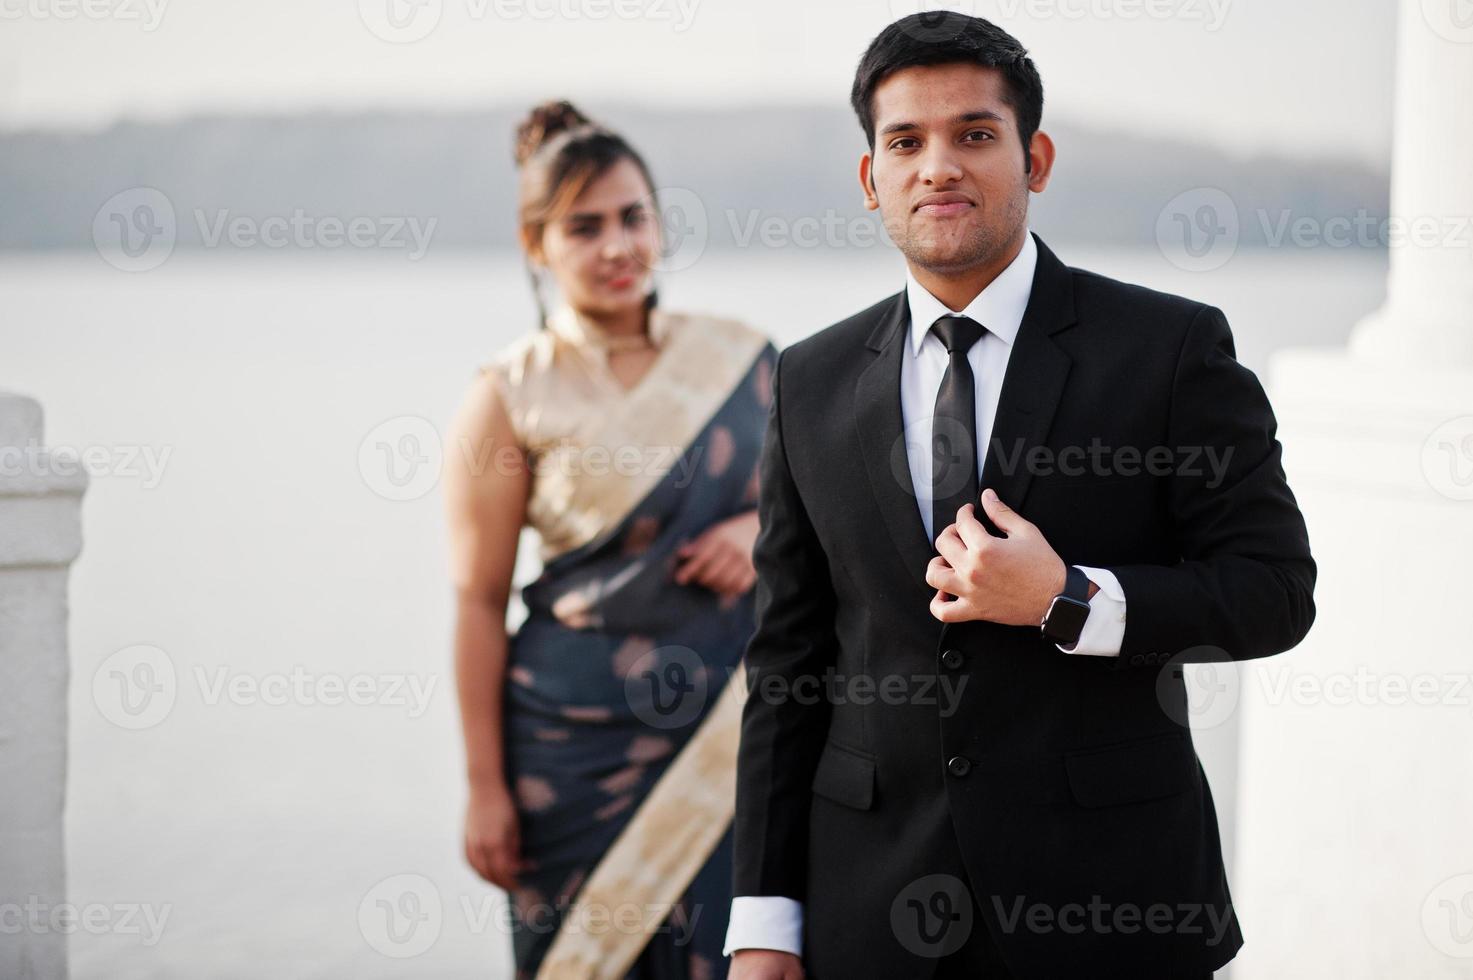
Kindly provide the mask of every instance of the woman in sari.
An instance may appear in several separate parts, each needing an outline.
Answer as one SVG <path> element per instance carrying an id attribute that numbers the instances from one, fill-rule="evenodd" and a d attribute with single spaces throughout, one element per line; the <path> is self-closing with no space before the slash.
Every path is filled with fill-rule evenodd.
<path id="1" fill-rule="evenodd" d="M 467 860 L 483 878 L 511 892 L 513 947 L 518 979 L 535 977 L 584 883 L 707 717 L 738 664 L 754 625 L 752 549 L 757 533 L 757 469 L 776 351 L 762 334 L 730 320 L 666 310 L 657 304 L 651 276 L 661 245 L 653 182 L 643 161 L 621 137 L 590 123 L 566 102 L 539 106 L 518 130 L 521 237 L 542 316 L 541 327 L 507 346 L 483 366 L 457 417 L 445 474 L 457 612 L 456 667 L 469 779 L 465 842 Z M 714 843 L 689 866 L 689 882 L 663 918 L 637 924 L 644 945 L 627 976 L 643 980 L 725 977 L 721 951 L 731 902 L 729 817 L 703 837 Z M 536 530 L 544 569 L 522 592 L 528 618 L 509 635 L 505 619 L 519 533 L 524 524 Z M 550 315 L 541 300 L 544 277 L 553 279 L 561 301 Z M 713 783 L 735 783 L 729 770 L 712 775 Z"/>

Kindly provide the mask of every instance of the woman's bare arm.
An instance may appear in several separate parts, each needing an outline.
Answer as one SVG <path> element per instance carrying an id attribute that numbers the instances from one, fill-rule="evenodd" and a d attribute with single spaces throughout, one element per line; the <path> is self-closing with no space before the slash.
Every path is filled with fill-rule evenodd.
<path id="1" fill-rule="evenodd" d="M 445 446 L 443 484 L 447 509 L 452 582 L 456 598 L 455 669 L 470 794 L 466 825 L 466 859 L 486 879 L 506 889 L 514 888 L 519 856 L 514 807 L 506 778 L 502 732 L 502 702 L 507 662 L 506 613 L 516 559 L 519 534 L 525 518 L 530 474 L 492 376 L 483 373 L 466 393 Z"/>

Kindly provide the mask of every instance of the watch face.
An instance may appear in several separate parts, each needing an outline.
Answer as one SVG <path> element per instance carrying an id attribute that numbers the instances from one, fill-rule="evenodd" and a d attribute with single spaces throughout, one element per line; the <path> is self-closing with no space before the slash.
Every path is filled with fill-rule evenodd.
<path id="1" fill-rule="evenodd" d="M 1078 640 L 1089 614 L 1089 605 L 1060 596 L 1056 597 L 1045 620 L 1044 631 L 1049 637 L 1064 645 Z"/>

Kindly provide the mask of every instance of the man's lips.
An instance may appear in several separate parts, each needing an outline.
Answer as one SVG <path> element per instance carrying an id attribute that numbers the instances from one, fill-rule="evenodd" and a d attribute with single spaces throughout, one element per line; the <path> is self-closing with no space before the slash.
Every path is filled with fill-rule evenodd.
<path id="1" fill-rule="evenodd" d="M 614 289 L 623 289 L 627 288 L 635 283 L 637 277 L 632 273 L 628 273 L 623 275 L 611 278 L 606 281 L 607 285 Z"/>
<path id="2" fill-rule="evenodd" d="M 953 202 L 944 204 L 922 205 L 917 209 L 917 213 L 938 216 L 950 216 L 970 209 L 972 205 L 965 202 Z"/>
<path id="3" fill-rule="evenodd" d="M 946 193 L 929 195 L 922 198 L 915 208 L 916 213 L 941 217 L 957 214 L 974 207 L 973 202 L 960 194 Z"/>

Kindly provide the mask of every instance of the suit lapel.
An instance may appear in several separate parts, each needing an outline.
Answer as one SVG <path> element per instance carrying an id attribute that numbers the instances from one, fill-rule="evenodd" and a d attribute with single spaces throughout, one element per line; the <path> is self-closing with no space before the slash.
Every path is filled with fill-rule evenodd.
<path id="1" fill-rule="evenodd" d="M 1051 336 L 1075 322 L 1071 273 L 1035 235 L 1038 257 L 1029 303 L 1009 358 L 980 486 L 993 488 L 1006 504 L 1022 512 L 1032 476 L 1027 465 L 1028 449 L 1044 444 L 1072 363 Z M 903 428 L 900 389 L 901 366 L 909 322 L 908 304 L 903 290 L 884 305 L 865 345 L 876 354 L 859 376 L 855 389 L 854 412 L 867 474 L 887 532 L 899 554 L 908 579 L 929 597 L 934 591 L 924 580 L 925 570 L 934 553 L 921 518 L 910 473 Z"/>
<path id="2" fill-rule="evenodd" d="M 1070 358 L 1054 340 L 1053 335 L 1075 323 L 1071 273 L 1035 235 L 1038 258 L 1028 306 L 1010 354 L 980 482 L 981 489 L 993 488 L 1004 503 L 1027 516 L 1023 509 L 1033 475 L 1027 462 L 1030 449 L 1044 445 L 1072 363 Z"/>
<path id="3" fill-rule="evenodd" d="M 910 320 L 904 289 L 885 307 L 866 345 L 878 354 L 859 376 L 855 391 L 855 415 L 859 440 L 872 489 L 888 533 L 898 551 L 910 581 L 928 593 L 932 591 L 925 581 L 925 569 L 933 554 L 918 507 L 904 439 L 900 383 L 905 334 Z"/>

